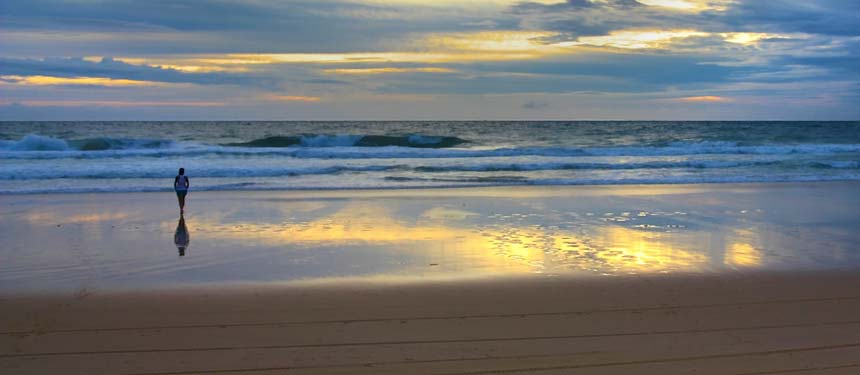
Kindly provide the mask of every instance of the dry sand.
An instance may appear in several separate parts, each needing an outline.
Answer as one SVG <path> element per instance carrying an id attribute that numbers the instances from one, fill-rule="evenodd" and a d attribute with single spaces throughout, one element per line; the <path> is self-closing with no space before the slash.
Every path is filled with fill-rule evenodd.
<path id="1" fill-rule="evenodd" d="M 411 284 L 338 283 L 329 285 L 293 285 L 219 288 L 211 287 L 168 291 L 79 293 L 72 295 L 2 297 L 0 328 L 0 368 L 4 374 L 355 374 L 482 374 L 486 373 L 557 374 L 860 374 L 860 273 L 854 271 L 805 273 L 744 273 L 713 275 L 564 278 L 527 278 Z"/>

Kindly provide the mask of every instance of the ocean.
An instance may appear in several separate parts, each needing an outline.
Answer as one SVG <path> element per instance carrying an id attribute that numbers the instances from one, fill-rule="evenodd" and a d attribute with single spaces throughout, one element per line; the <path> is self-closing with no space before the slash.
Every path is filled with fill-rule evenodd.
<path id="1" fill-rule="evenodd" d="M 515 185 L 684 184 L 698 183 L 860 180 L 860 122 L 705 122 L 635 121 L 491 121 L 221 122 L 82 122 L 0 122 L 0 194 L 170 191 L 178 168 L 185 167 L 193 190 L 251 190 L 432 188 Z"/>

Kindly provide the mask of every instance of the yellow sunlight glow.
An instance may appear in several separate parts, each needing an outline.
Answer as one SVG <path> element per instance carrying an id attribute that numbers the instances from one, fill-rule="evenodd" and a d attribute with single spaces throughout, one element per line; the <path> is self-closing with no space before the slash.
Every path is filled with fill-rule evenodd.
<path id="1" fill-rule="evenodd" d="M 382 68 L 354 68 L 332 69 L 325 69 L 323 73 L 338 74 L 369 75 L 396 73 L 452 73 L 457 71 L 455 70 L 447 68 L 431 67 L 409 68 L 384 67 Z"/>
<path id="2" fill-rule="evenodd" d="M 263 95 L 263 99 L 272 101 L 295 102 L 317 102 L 321 100 L 321 97 L 309 96 L 283 95 L 272 94 L 267 95 Z"/>
<path id="3" fill-rule="evenodd" d="M 724 262 L 725 264 L 746 267 L 760 266 L 762 260 L 762 255 L 760 251 L 749 244 L 745 243 L 734 243 L 726 251 Z"/>
<path id="4" fill-rule="evenodd" d="M 719 34 L 726 42 L 738 44 L 747 45 L 756 44 L 759 40 L 765 39 L 788 38 L 787 36 L 779 34 L 759 33 L 738 32 L 736 33 L 721 33 Z"/>
<path id="5" fill-rule="evenodd" d="M 433 34 L 416 41 L 417 45 L 414 51 L 371 52 L 317 53 L 272 53 L 182 56 L 164 58 L 116 57 L 115 60 L 131 64 L 168 68 L 192 72 L 243 70 L 243 66 L 286 63 L 291 64 L 375 64 L 398 63 L 422 63 L 426 64 L 516 60 L 537 58 L 552 53 L 570 53 L 570 49 L 565 49 L 542 42 L 538 39 L 558 35 L 554 32 L 540 31 L 487 31 L 489 32 Z M 357 70 L 350 72 L 346 70 L 333 71 L 330 73 L 355 74 L 371 74 L 409 72 L 401 69 L 419 69 L 412 72 L 440 73 L 453 71 L 445 68 L 375 68 L 384 70 Z"/>
<path id="6" fill-rule="evenodd" d="M 571 269 L 599 272 L 624 272 L 641 273 L 699 270 L 707 265 L 709 257 L 681 244 L 694 241 L 676 242 L 676 236 L 664 233 L 646 232 L 624 227 L 604 227 L 588 241 L 574 231 L 541 229 L 530 226 L 504 225 L 485 227 L 478 231 L 466 226 L 446 224 L 474 214 L 467 211 L 444 209 L 430 209 L 421 217 L 429 220 L 410 223 L 400 221 L 385 208 L 362 203 L 353 203 L 332 214 L 309 221 L 285 225 L 261 224 L 249 221 L 221 223 L 217 217 L 196 221 L 194 227 L 220 239 L 244 241 L 250 239 L 277 246 L 327 243 L 337 245 L 384 245 L 411 251 L 420 248 L 430 252 L 443 251 L 436 256 L 447 258 L 446 263 L 468 262 L 494 272 L 533 272 L 543 270 L 546 265 L 561 266 Z M 176 223 L 165 221 L 164 226 L 169 227 Z"/>
<path id="7" fill-rule="evenodd" d="M 675 10 L 699 12 L 707 10 L 714 10 L 723 11 L 729 8 L 727 7 L 736 1 L 732 0 L 637 0 L 637 2 L 650 6 L 660 7 L 673 9 Z"/>
<path id="8" fill-rule="evenodd" d="M 251 64 L 246 62 L 230 65 L 229 63 L 221 64 L 211 64 L 211 60 L 194 58 L 186 59 L 151 59 L 143 58 L 115 57 L 114 60 L 129 64 L 138 65 L 147 65 L 154 68 L 168 69 L 191 73 L 226 72 L 246 72 L 250 70 L 244 65 Z M 89 57 L 89 59 L 96 62 L 101 61 L 101 57 Z"/>
<path id="9" fill-rule="evenodd" d="M 706 95 L 708 96 L 697 96 L 685 97 L 676 99 L 676 101 L 685 102 L 728 102 L 732 100 L 729 98 L 718 96 Z"/>
<path id="10" fill-rule="evenodd" d="M 404 6 L 448 7 L 470 8 L 481 7 L 496 7 L 503 8 L 525 2 L 537 3 L 547 5 L 566 3 L 566 0 L 471 0 L 467 1 L 459 0 L 434 0 L 430 1 L 424 0 L 363 0 L 360 2 L 381 5 Z"/>
<path id="11" fill-rule="evenodd" d="M 584 53 L 593 48 L 636 49 L 671 49 L 674 44 L 691 37 L 719 36 L 727 43 L 751 45 L 765 39 L 776 38 L 789 38 L 785 35 L 763 33 L 741 32 L 709 33 L 692 29 L 629 29 L 612 31 L 609 35 L 580 37 L 575 40 L 551 43 L 551 39 L 560 35 L 554 32 L 537 30 L 501 30 L 464 33 L 444 33 L 430 34 L 413 40 L 408 51 L 321 53 L 267 53 L 214 55 L 210 54 L 158 57 L 116 57 L 115 60 L 137 65 L 143 65 L 192 73 L 223 71 L 248 72 L 255 65 L 278 64 L 317 64 L 322 65 L 355 64 L 379 65 L 405 63 L 435 64 L 538 59 L 550 56 Z M 362 67 L 325 69 L 324 73 L 364 75 L 399 73 L 454 73 L 453 69 L 438 67 L 400 67 L 368 66 Z M 144 81 L 96 79 L 89 84 L 122 85 L 145 85 Z M 71 81 L 67 78 L 64 84 L 86 84 L 86 77 L 78 77 Z M 89 56 L 88 61 L 101 61 L 95 56 Z M 62 81 L 53 80 L 57 85 Z"/>
<path id="12" fill-rule="evenodd" d="M 539 31 L 486 31 L 486 32 L 442 34 L 429 36 L 425 42 L 426 46 L 433 48 L 449 49 L 465 51 L 508 52 L 528 52 L 547 47 L 547 44 L 538 42 L 540 38 L 545 38 L 557 35 L 555 32 Z"/>
<path id="13" fill-rule="evenodd" d="M 17 85 L 34 86 L 76 85 L 88 86 L 125 87 L 130 86 L 167 86 L 171 83 L 122 79 L 117 79 L 98 77 L 59 77 L 35 75 L 35 76 L 4 75 L 0 77 L 0 82 L 9 83 Z"/>
<path id="14" fill-rule="evenodd" d="M 601 36 L 593 36 L 579 37 L 575 42 L 566 42 L 558 43 L 559 46 L 568 46 L 585 45 L 603 47 L 612 47 L 626 49 L 660 49 L 668 47 L 672 42 L 682 38 L 708 36 L 708 33 L 693 30 L 681 29 L 676 30 L 629 30 L 613 31 L 609 35 Z"/>
<path id="15" fill-rule="evenodd" d="M 177 107 L 208 107 L 223 106 L 225 103 L 218 102 L 196 101 L 121 101 L 99 100 L 8 100 L 0 99 L 0 104 L 6 105 L 9 104 L 19 104 L 27 106 L 42 107 L 84 107 L 88 106 L 103 107 L 149 107 L 154 106 Z"/>

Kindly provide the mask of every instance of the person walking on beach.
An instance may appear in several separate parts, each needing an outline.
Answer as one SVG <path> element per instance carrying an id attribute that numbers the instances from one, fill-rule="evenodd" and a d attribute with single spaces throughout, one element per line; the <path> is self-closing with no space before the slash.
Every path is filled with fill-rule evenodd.
<path id="1" fill-rule="evenodd" d="M 184 168 L 179 168 L 178 174 L 175 178 L 174 184 L 174 188 L 176 192 L 181 213 L 184 213 L 185 199 L 187 195 L 190 184 L 188 177 L 185 174 Z"/>

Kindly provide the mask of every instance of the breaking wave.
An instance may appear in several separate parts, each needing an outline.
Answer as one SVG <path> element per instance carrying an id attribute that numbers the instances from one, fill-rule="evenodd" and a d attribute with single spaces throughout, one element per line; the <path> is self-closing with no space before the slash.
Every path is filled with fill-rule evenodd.
<path id="1" fill-rule="evenodd" d="M 390 146 L 420 148 L 448 148 L 468 143 L 468 141 L 457 137 L 416 135 L 400 136 L 378 135 L 304 135 L 302 136 L 273 136 L 245 142 L 223 144 L 223 146 L 234 147 L 261 147 L 268 148 L 291 147 L 386 147 Z"/>
<path id="2" fill-rule="evenodd" d="M 0 140 L 0 159 L 84 159 L 175 156 L 188 157 L 211 155 L 222 156 L 259 156 L 288 157 L 304 159 L 326 159 L 475 158 L 533 156 L 539 157 L 624 156 L 745 155 L 788 155 L 799 154 L 822 155 L 860 152 L 860 144 L 782 144 L 742 145 L 735 142 L 677 142 L 661 146 L 577 147 L 503 147 L 499 148 L 455 147 L 471 145 L 471 142 L 456 137 L 349 135 L 324 135 L 268 137 L 246 142 L 222 145 L 157 139 L 100 138 L 67 140 L 32 134 L 16 141 Z M 835 163 L 832 168 L 845 168 Z"/>

